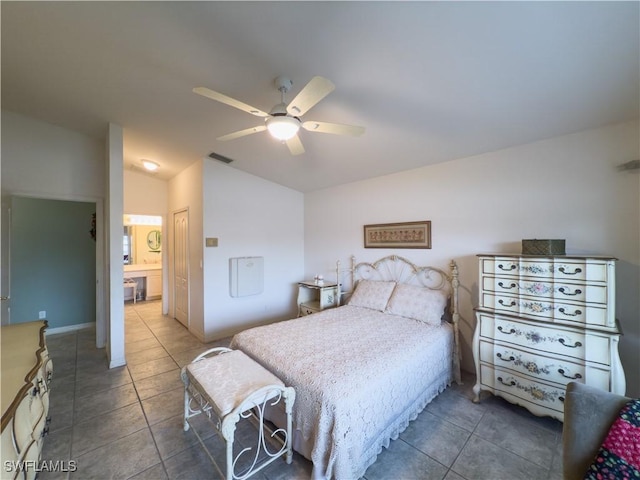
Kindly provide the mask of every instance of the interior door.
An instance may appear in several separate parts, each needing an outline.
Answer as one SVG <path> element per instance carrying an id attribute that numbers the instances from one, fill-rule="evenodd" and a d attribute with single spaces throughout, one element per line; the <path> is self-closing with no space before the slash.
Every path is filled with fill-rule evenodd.
<path id="1" fill-rule="evenodd" d="M 189 285 L 188 281 L 189 277 L 188 260 L 188 211 L 185 210 L 174 213 L 174 304 L 175 318 L 188 328 L 189 318 Z"/>

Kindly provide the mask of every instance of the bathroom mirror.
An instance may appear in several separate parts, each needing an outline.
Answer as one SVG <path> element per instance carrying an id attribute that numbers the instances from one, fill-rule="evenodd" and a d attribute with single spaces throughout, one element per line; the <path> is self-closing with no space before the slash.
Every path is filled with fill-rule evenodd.
<path id="1" fill-rule="evenodd" d="M 126 214 L 124 217 L 123 250 L 124 255 L 123 260 L 125 265 L 148 264 L 160 264 L 162 261 L 162 250 L 161 217 L 157 216 L 150 216 Z"/>

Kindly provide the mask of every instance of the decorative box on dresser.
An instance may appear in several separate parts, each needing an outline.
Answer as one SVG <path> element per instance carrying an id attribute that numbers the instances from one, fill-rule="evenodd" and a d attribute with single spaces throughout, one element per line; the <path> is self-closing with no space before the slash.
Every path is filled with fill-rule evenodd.
<path id="1" fill-rule="evenodd" d="M 474 387 L 475 402 L 479 402 L 480 392 L 486 390 L 524 407 L 537 415 L 547 415 L 563 421 L 565 388 L 568 382 L 577 381 L 619 394 L 625 394 L 625 377 L 618 353 L 618 344 L 621 333 L 615 317 L 615 258 L 603 257 L 571 256 L 479 255 L 479 305 L 475 310 L 477 320 L 473 342 L 473 354 L 476 367 L 477 381 Z"/>
<path id="2" fill-rule="evenodd" d="M 3 326 L 1 330 L 1 402 L 2 406 L 1 429 L 1 457 L 0 479 L 33 479 L 36 475 L 44 437 L 48 431 L 49 390 L 53 368 L 46 345 L 44 332 L 47 325 L 46 320 Z"/>
<path id="3" fill-rule="evenodd" d="M 303 281 L 298 283 L 298 295 L 297 299 L 298 309 L 298 317 L 304 316 L 337 306 L 338 298 L 338 287 L 337 283 L 326 282 L 322 281 Z"/>

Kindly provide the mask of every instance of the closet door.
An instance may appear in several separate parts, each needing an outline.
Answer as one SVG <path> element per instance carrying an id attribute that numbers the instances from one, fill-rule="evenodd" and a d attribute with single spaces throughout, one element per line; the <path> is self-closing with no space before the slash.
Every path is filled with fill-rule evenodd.
<path id="1" fill-rule="evenodd" d="M 189 318 L 189 285 L 188 281 L 189 277 L 188 260 L 188 210 L 185 210 L 174 213 L 174 294 L 175 318 L 188 328 Z"/>

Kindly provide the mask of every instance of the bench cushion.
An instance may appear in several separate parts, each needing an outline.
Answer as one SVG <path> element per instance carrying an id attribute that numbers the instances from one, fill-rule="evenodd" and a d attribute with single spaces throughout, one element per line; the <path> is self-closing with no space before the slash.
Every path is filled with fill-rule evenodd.
<path id="1" fill-rule="evenodd" d="M 195 362 L 186 366 L 186 370 L 189 380 L 194 386 L 206 399 L 219 417 L 223 418 L 255 391 L 266 386 L 275 385 L 284 387 L 284 383 L 269 371 L 257 363 L 241 351 L 235 350 Z M 267 399 L 279 394 L 275 391 Z"/>

